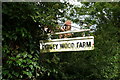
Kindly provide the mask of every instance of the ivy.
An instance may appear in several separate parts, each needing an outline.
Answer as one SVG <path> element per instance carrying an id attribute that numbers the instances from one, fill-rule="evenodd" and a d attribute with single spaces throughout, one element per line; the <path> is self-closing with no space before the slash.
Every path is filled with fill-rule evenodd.
<path id="1" fill-rule="evenodd" d="M 120 75 L 120 62 L 120 35 L 119 37 L 120 31 L 119 18 L 120 10 L 119 3 L 110 3 L 92 2 L 94 3 L 88 2 L 82 2 L 82 7 L 78 7 L 70 4 L 66 2 L 62 3 L 58 2 L 49 3 L 51 2 L 29 2 L 23 3 L 25 2 L 4 3 L 3 1 L 2 6 L 2 19 L 3 17 L 2 23 L 3 21 L 2 30 L 2 59 L 3 64 L 2 69 L 2 78 L 5 79 L 9 79 L 14 80 L 18 79 L 23 80 L 74 80 L 109 80 L 118 80 Z M 57 28 L 55 27 L 61 27 L 57 24 L 56 24 L 58 20 L 63 21 L 65 21 L 65 19 L 69 19 L 73 21 L 74 22 L 79 24 L 81 18 L 79 17 L 89 15 L 90 17 L 85 18 L 83 22 L 84 22 L 89 25 L 96 25 L 95 29 L 96 29 L 91 35 L 95 37 L 95 48 L 93 51 L 69 52 L 51 53 L 47 53 L 45 54 L 40 52 L 39 45 L 39 40 L 46 40 L 48 36 L 44 32 L 42 29 L 45 26 L 51 26 L 51 29 L 56 32 L 60 30 L 55 29 Z M 78 37 L 82 34 L 77 34 Z M 37 26 L 41 24 L 41 27 Z M 1 66 L 0 69 L 1 71 Z"/>

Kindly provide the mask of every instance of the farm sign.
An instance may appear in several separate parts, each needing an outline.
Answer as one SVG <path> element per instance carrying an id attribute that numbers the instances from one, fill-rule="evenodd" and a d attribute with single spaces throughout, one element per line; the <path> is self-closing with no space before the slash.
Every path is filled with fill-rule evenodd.
<path id="1" fill-rule="evenodd" d="M 82 37 L 70 38 L 58 39 L 54 39 L 47 41 L 43 40 L 45 41 L 40 41 L 40 52 L 46 53 L 47 52 L 56 52 L 71 51 L 80 51 L 89 50 L 93 50 L 94 48 L 94 37 L 93 36 L 90 36 L 86 37 Z"/>

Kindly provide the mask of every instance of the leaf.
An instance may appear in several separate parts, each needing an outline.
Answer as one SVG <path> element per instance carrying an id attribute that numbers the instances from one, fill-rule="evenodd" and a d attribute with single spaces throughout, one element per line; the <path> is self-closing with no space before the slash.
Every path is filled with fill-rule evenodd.
<path id="1" fill-rule="evenodd" d="M 48 76 L 50 76 L 50 73 L 48 71 Z"/>
<path id="2" fill-rule="evenodd" d="M 9 71 L 8 70 L 4 70 L 3 73 L 5 75 L 9 74 Z"/>
<path id="3" fill-rule="evenodd" d="M 29 65 L 30 68 L 33 69 L 33 65 Z"/>
<path id="4" fill-rule="evenodd" d="M 29 54 L 28 57 L 31 58 L 32 58 L 32 55 Z"/>

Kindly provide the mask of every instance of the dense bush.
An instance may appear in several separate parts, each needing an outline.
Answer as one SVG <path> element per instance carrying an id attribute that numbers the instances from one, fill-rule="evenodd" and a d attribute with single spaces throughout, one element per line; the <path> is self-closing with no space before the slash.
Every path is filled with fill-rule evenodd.
<path id="1" fill-rule="evenodd" d="M 34 3 L 27 2 L 23 3 L 22 2 L 14 3 L 7 3 L 7 2 L 2 4 L 2 37 L 3 35 L 2 42 L 2 46 L 3 64 L 2 69 L 3 75 L 3 79 L 22 79 L 27 80 L 31 79 L 38 80 L 78 80 L 98 80 L 98 79 L 102 80 L 107 79 L 107 80 L 118 79 L 120 78 L 120 62 L 119 64 L 120 56 L 120 35 L 119 37 L 120 31 L 120 4 L 118 3 L 82 3 L 83 5 L 81 8 L 70 5 L 67 3 L 55 3 L 57 2 L 49 3 Z M 71 8 L 71 16 L 75 17 L 77 16 L 73 14 L 82 15 L 92 15 L 91 18 L 88 18 L 84 20 L 90 24 L 97 24 L 95 32 L 91 33 L 95 38 L 95 50 L 91 51 L 71 52 L 49 53 L 44 54 L 39 51 L 39 40 L 46 39 L 48 38 L 38 25 L 40 24 L 43 28 L 46 25 L 52 26 L 53 30 L 55 28 L 57 20 L 62 17 L 67 18 L 73 20 L 73 22 L 79 23 L 79 19 L 75 19 L 75 20 L 68 15 L 66 15 L 66 8 Z"/>

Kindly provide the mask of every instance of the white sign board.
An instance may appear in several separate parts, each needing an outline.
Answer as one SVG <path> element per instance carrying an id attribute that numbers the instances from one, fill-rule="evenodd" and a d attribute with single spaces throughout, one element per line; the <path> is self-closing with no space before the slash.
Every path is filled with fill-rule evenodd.
<path id="1" fill-rule="evenodd" d="M 59 39 L 55 39 L 47 41 L 43 40 L 45 41 L 40 41 L 40 52 L 44 52 L 42 53 L 49 52 L 56 52 L 71 51 L 80 51 L 89 50 L 93 50 L 94 48 L 94 37 L 93 36 L 89 36 L 87 37 L 83 37 L 69 38 Z"/>

